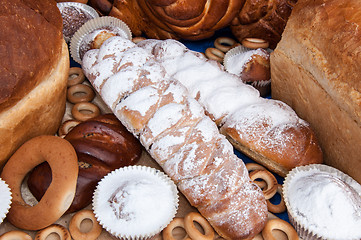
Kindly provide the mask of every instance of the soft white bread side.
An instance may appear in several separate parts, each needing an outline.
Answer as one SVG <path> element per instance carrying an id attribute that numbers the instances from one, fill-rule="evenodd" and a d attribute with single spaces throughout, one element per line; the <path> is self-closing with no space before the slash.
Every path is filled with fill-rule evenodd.
<path id="1" fill-rule="evenodd" d="M 359 172 L 361 168 L 360 146 L 361 142 L 361 70 L 360 66 L 361 56 L 360 32 L 361 22 L 360 12 L 361 2 L 357 0 L 343 1 L 332 0 L 328 1 L 320 0 L 313 1 L 301 0 L 297 4 L 292 13 L 281 41 L 271 56 L 272 90 L 272 96 L 285 102 L 295 109 L 298 114 L 310 123 L 316 134 L 324 153 L 324 163 L 337 168 L 351 176 L 361 183 L 361 176 Z"/>
<path id="2" fill-rule="evenodd" d="M 250 239 L 262 230 L 267 218 L 267 208 L 265 199 L 261 189 L 251 181 L 244 164 L 233 152 L 233 147 L 219 132 L 214 122 L 205 115 L 203 109 L 196 100 L 189 98 L 186 88 L 170 77 L 161 65 L 155 60 L 153 55 L 129 41 L 120 37 L 113 37 L 104 42 L 100 49 L 91 50 L 86 53 L 83 59 L 83 69 L 86 76 L 100 94 L 104 101 L 121 121 L 134 135 L 138 137 L 145 148 L 169 176 L 174 180 L 178 187 L 192 205 L 198 208 L 201 214 L 205 216 L 217 232 L 226 239 Z"/>

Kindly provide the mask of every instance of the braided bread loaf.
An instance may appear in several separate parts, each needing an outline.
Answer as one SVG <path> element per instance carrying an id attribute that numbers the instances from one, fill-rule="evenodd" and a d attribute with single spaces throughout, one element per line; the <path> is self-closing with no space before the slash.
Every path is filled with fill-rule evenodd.
<path id="1" fill-rule="evenodd" d="M 191 97 L 195 98 L 204 108 L 206 112 L 217 124 L 235 147 L 266 167 L 282 176 L 286 175 L 288 171 L 297 166 L 322 162 L 322 152 L 314 133 L 307 122 L 299 118 L 289 106 L 280 101 L 262 98 L 257 90 L 249 85 L 244 84 L 237 76 L 225 72 L 222 66 L 215 61 L 207 60 L 202 54 L 190 50 L 176 40 L 145 40 L 138 43 L 139 47 L 154 55 L 157 61 L 163 65 L 167 73 L 186 87 Z"/>
<path id="2" fill-rule="evenodd" d="M 161 64 L 157 62 L 152 54 L 128 40 L 118 37 L 113 37 L 104 42 L 100 49 L 91 50 L 86 53 L 82 62 L 83 71 L 89 80 L 102 97 L 104 101 L 127 128 L 131 132 L 139 138 L 144 147 L 174 181 L 191 204 L 196 207 L 220 235 L 226 239 L 246 239 L 251 238 L 262 230 L 267 218 L 267 209 L 265 199 L 260 188 L 251 181 L 244 164 L 233 152 L 233 147 L 219 131 L 215 123 L 205 115 L 203 109 L 196 100 L 188 97 L 188 93 L 184 86 L 169 76 Z"/>

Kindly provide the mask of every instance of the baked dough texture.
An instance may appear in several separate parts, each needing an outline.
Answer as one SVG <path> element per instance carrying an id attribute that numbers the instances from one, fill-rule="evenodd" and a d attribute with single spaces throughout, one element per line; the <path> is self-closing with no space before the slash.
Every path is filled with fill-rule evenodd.
<path id="1" fill-rule="evenodd" d="M 0 152 L 0 169 L 15 150 L 28 139 L 43 134 L 55 134 L 65 110 L 66 86 L 69 64 L 69 56 L 67 46 L 62 36 L 62 19 L 55 2 L 48 0 L 41 1 L 21 0 L 1 0 L 0 21 L 1 28 L 0 33 L 0 55 L 3 60 L 0 63 L 0 140 L 1 147 Z"/>
<path id="2" fill-rule="evenodd" d="M 359 172 L 361 165 L 360 151 L 361 137 L 361 71 L 360 67 L 361 55 L 360 33 L 361 18 L 359 14 L 361 7 L 361 2 L 356 0 L 346 1 L 328 0 L 318 0 L 314 1 L 302 0 L 296 6 L 290 17 L 281 41 L 271 56 L 272 92 L 273 98 L 282 100 L 291 106 L 299 115 L 310 123 L 318 138 L 324 154 L 324 162 L 350 175 L 360 183 L 361 179 Z"/>

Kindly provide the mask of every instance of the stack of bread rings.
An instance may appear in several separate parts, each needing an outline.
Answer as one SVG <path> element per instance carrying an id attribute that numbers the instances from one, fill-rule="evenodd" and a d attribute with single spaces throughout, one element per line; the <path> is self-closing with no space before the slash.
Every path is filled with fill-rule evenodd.
<path id="1" fill-rule="evenodd" d="M 71 119 L 68 119 L 63 122 L 58 131 L 58 136 L 65 136 L 70 130 L 81 122 L 85 121 L 96 116 L 100 115 L 100 108 L 92 102 L 95 97 L 95 93 L 93 89 L 89 84 L 85 84 L 85 77 L 83 73 L 81 68 L 77 67 L 71 67 L 69 70 L 69 74 L 67 86 L 67 100 L 71 106 Z"/>

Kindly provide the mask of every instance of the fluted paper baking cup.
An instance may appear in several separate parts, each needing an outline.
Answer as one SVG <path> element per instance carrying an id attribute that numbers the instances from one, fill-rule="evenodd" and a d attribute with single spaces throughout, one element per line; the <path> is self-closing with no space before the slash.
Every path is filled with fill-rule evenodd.
<path id="1" fill-rule="evenodd" d="M 66 42 L 70 42 L 71 39 L 75 32 L 87 21 L 91 19 L 93 19 L 99 17 L 99 15 L 95 9 L 90 6 L 89 5 L 77 2 L 60 2 L 56 4 L 61 13 L 63 18 L 63 35 Z M 69 16 L 69 18 L 65 19 L 64 18 L 64 14 L 65 16 L 64 10 L 68 7 L 72 7 L 78 10 L 82 11 L 90 17 L 89 19 L 85 21 L 86 20 L 82 19 L 81 22 L 75 22 L 76 20 L 76 16 Z M 69 33 L 65 32 L 67 28 L 71 28 Z"/>
<path id="2" fill-rule="evenodd" d="M 291 223 L 295 228 L 299 236 L 304 240 L 337 240 L 341 239 L 348 240 L 361 239 L 361 185 L 349 176 L 335 168 L 321 164 L 312 164 L 310 165 L 297 167 L 290 171 L 286 177 L 283 186 L 283 191 L 284 199 L 288 212 L 289 219 Z M 346 198 L 354 203 L 357 209 L 354 208 L 356 215 L 349 216 L 356 220 L 351 222 L 354 226 L 351 231 L 345 230 L 347 233 L 334 232 L 343 229 L 342 223 L 345 225 L 351 218 L 343 219 L 341 224 L 336 227 L 331 227 L 331 229 L 325 229 L 324 227 L 316 225 L 311 216 L 305 216 L 305 213 L 296 208 L 290 200 L 290 191 L 295 189 L 294 182 L 298 180 L 301 177 L 311 176 L 311 174 L 320 176 L 330 179 L 340 186 L 346 186 L 341 189 L 349 189 L 348 193 L 351 196 Z M 316 192 L 311 192 L 317 189 L 304 182 L 302 184 L 306 188 L 296 191 L 311 196 L 316 193 L 319 196 L 326 196 L 327 193 L 322 190 L 327 188 L 320 188 L 322 191 Z M 316 214 L 320 217 L 324 216 L 325 212 L 317 208 L 318 205 L 314 199 L 310 200 L 308 198 L 302 199 L 302 202 L 313 208 L 312 212 Z M 330 208 L 330 202 L 326 201 L 322 206 Z M 316 180 L 311 182 L 313 184 L 320 184 L 322 183 Z M 337 198 L 338 194 L 332 194 L 327 200 L 331 199 L 333 195 Z M 343 203 L 337 205 L 338 207 L 343 208 Z M 344 208 L 339 211 L 346 211 Z M 330 220 L 325 218 L 325 222 Z M 336 214 L 334 211 L 332 214 Z"/>
<path id="3" fill-rule="evenodd" d="M 83 49 L 87 37 L 96 31 L 105 29 L 110 31 L 116 35 L 116 36 L 120 36 L 125 38 L 131 41 L 132 34 L 130 29 L 124 22 L 117 18 L 109 16 L 104 16 L 92 19 L 87 22 L 79 28 L 72 38 L 70 44 L 70 52 L 71 56 L 77 63 L 81 64 L 83 55 L 82 51 L 87 51 Z"/>
<path id="4" fill-rule="evenodd" d="M 12 198 L 10 189 L 6 183 L 5 181 L 0 178 L 0 224 L 2 223 L 8 212 L 10 208 Z"/>
<path id="5" fill-rule="evenodd" d="M 175 216 L 178 208 L 178 190 L 174 183 L 169 177 L 159 170 L 150 167 L 142 166 L 130 166 L 115 170 L 103 178 L 98 184 L 93 196 L 93 211 L 98 221 L 110 234 L 121 239 L 147 239 L 161 232 L 172 220 Z"/>

